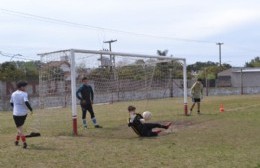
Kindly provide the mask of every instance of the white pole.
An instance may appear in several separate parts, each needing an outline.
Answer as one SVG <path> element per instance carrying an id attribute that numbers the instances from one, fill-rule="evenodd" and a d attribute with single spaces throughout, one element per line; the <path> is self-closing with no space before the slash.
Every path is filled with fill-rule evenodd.
<path id="1" fill-rule="evenodd" d="M 115 52 L 100 50 L 99 51 L 95 50 L 82 50 L 76 49 L 72 49 L 70 50 L 61 50 L 52 52 L 37 54 L 40 55 L 44 55 L 54 53 L 65 52 L 73 50 L 75 54 L 76 53 L 88 53 L 100 55 L 100 54 L 107 55 L 124 56 L 132 57 L 147 58 L 147 57 L 151 58 L 155 58 L 173 60 L 184 60 L 184 58 L 170 57 L 165 56 L 151 55 L 137 54 L 127 53 Z"/>
<path id="2" fill-rule="evenodd" d="M 184 59 L 183 62 L 183 81 L 184 95 L 184 114 L 187 115 L 188 115 L 188 110 L 187 95 L 187 72 L 186 63 L 186 59 Z"/>
<path id="3" fill-rule="evenodd" d="M 75 59 L 75 54 L 74 50 L 72 50 L 70 51 L 71 55 L 71 66 L 70 64 L 71 72 L 71 89 L 72 105 L 72 112 L 73 128 L 73 133 L 74 135 L 78 135 L 77 130 L 77 112 L 76 91 L 76 76 Z"/>

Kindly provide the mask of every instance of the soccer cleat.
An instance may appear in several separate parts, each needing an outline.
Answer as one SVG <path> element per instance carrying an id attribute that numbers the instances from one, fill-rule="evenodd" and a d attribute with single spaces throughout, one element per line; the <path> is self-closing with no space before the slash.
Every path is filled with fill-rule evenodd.
<path id="1" fill-rule="evenodd" d="M 23 145 L 23 148 L 26 149 L 27 148 L 27 144 L 26 141 Z"/>
<path id="2" fill-rule="evenodd" d="M 19 145 L 19 141 L 15 141 L 15 146 L 18 146 Z"/>
<path id="3" fill-rule="evenodd" d="M 189 112 L 188 116 L 191 116 L 192 112 L 192 109 L 190 109 L 190 114 Z"/>
<path id="4" fill-rule="evenodd" d="M 95 128 L 103 128 L 103 127 L 99 125 L 95 125 Z"/>
<path id="5" fill-rule="evenodd" d="M 166 126 L 165 124 L 165 129 L 168 129 L 172 124 L 172 122 L 168 123 Z"/>

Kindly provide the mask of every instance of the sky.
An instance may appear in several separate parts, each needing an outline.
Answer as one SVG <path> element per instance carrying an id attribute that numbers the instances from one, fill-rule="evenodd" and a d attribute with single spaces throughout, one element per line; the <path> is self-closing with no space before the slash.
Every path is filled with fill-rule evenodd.
<path id="1" fill-rule="evenodd" d="M 193 64 L 197 62 L 219 62 L 219 46 L 215 43 L 224 43 L 221 46 L 221 62 L 229 64 L 233 66 L 243 66 L 248 62 L 260 55 L 260 0 L 219 0 L 217 1 L 209 0 L 110 0 L 44 0 L 40 1 L 30 0 L 0 0 L 0 62 L 15 60 L 40 60 L 39 56 L 36 54 L 71 48 L 93 50 L 108 49 L 108 44 L 102 42 L 109 40 L 118 40 L 112 44 L 112 51 L 130 53 L 145 54 L 156 55 L 156 50 L 169 50 L 168 54 L 177 57 L 185 58 L 188 64 Z"/>

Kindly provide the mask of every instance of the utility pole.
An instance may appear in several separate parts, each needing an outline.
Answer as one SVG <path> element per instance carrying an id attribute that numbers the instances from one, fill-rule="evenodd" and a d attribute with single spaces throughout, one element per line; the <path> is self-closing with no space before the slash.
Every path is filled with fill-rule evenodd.
<path id="1" fill-rule="evenodd" d="M 243 95 L 243 91 L 244 93 L 243 88 L 243 69 L 242 67 L 240 71 L 241 85 L 241 95 Z"/>
<path id="2" fill-rule="evenodd" d="M 219 65 L 221 68 L 221 45 L 225 44 L 223 43 L 218 42 L 218 43 L 215 44 L 218 45 L 219 45 Z"/>
<path id="3" fill-rule="evenodd" d="M 109 43 L 109 51 L 112 51 L 111 47 L 111 43 L 116 42 L 118 41 L 116 40 L 108 40 L 110 41 L 105 41 L 102 43 Z"/>
<path id="4" fill-rule="evenodd" d="M 110 72 L 112 73 L 113 71 L 114 66 L 115 68 L 115 56 L 113 56 L 110 54 L 110 65 L 111 63 L 110 68 Z M 118 82 L 116 82 L 117 84 L 117 98 L 119 101 L 119 83 L 117 75 L 115 73 L 114 71 L 113 75 L 113 79 Z M 108 41 L 103 41 L 103 43 L 108 43 L 109 45 L 109 49 L 110 53 L 112 50 L 111 45 L 111 43 L 116 42 L 118 41 L 116 40 L 110 40 Z M 113 92 L 112 90 L 112 104 L 114 100 Z"/>
<path id="5" fill-rule="evenodd" d="M 205 73 L 205 77 L 206 91 L 206 96 L 208 96 L 208 75 L 207 68 L 204 69 Z"/>
<path id="6" fill-rule="evenodd" d="M 116 42 L 118 41 L 116 40 L 110 40 L 108 41 L 103 41 L 103 43 L 108 43 L 109 45 L 109 51 L 112 51 L 111 43 Z M 115 61 L 113 56 L 113 61 L 112 59 L 112 55 L 110 55 L 110 60 L 112 64 L 113 62 L 113 65 Z"/>

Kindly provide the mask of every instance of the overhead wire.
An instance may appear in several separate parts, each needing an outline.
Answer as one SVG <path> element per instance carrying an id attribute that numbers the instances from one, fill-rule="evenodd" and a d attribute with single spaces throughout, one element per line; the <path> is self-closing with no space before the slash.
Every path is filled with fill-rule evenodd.
<path id="1" fill-rule="evenodd" d="M 187 42 L 196 43 L 203 43 L 214 44 L 217 42 L 203 40 L 189 39 L 173 37 L 169 37 L 153 35 L 149 34 L 139 33 L 121 30 L 108 28 L 101 27 L 78 23 L 65 20 L 48 17 L 36 15 L 28 13 L 17 11 L 0 8 L 0 11 L 10 15 L 14 15 L 20 17 L 27 18 L 40 21 L 58 24 L 76 27 L 85 28 L 100 31 L 104 33 L 105 32 L 114 32 L 119 33 L 128 34 L 136 36 L 140 36 L 149 37 L 153 38 L 160 39 L 170 40 Z M 259 51 L 257 50 L 253 50 L 248 48 L 236 47 L 236 49 L 251 51 Z M 102 48 L 104 44 L 102 42 Z M 231 48 L 234 48 L 234 46 L 231 46 Z M 27 56 L 26 59 L 28 59 Z"/>
<path id="2" fill-rule="evenodd" d="M 71 26 L 84 28 L 97 30 L 113 32 L 127 34 L 138 36 L 142 36 L 154 38 L 161 39 L 171 40 L 188 42 L 201 43 L 213 43 L 215 44 L 216 42 L 209 41 L 203 40 L 190 39 L 173 37 L 160 36 L 148 34 L 132 32 L 123 30 L 108 28 L 107 28 L 96 26 L 85 24 L 78 23 L 65 20 L 58 19 L 54 18 L 36 15 L 28 13 L 20 12 L 21 11 L 16 11 L 0 8 L 1 11 L 6 13 L 8 14 L 15 15 L 20 17 L 29 18 L 35 20 L 59 24 L 67 25 Z"/>
<path id="3" fill-rule="evenodd" d="M 26 56 L 19 54 L 15 54 L 7 53 L 0 51 L 0 55 L 2 55 L 2 56 L 10 58 L 9 62 L 10 60 L 10 62 L 14 60 L 14 59 L 18 60 L 16 59 L 21 60 L 33 61 L 37 61 L 40 59 L 33 59 L 27 56 Z"/>

